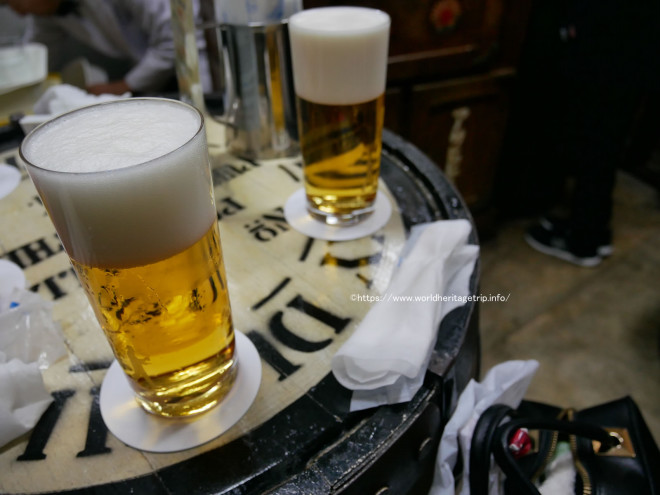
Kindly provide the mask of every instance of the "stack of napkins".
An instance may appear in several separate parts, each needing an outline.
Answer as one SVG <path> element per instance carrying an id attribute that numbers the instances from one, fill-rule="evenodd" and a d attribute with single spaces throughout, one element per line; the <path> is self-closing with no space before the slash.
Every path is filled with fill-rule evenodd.
<path id="1" fill-rule="evenodd" d="M 350 410 L 364 409 L 382 404 L 409 401 L 421 386 L 436 339 L 441 320 L 451 310 L 464 304 L 470 294 L 469 283 L 479 252 L 479 246 L 468 244 L 471 227 L 469 221 L 462 220 L 446 220 L 415 226 L 401 256 L 401 261 L 392 278 L 388 290 L 371 309 L 359 326 L 332 359 L 332 370 L 339 383 L 354 391 Z"/>
<path id="2" fill-rule="evenodd" d="M 67 354 L 60 328 L 52 319 L 52 303 L 43 300 L 38 294 L 25 290 L 25 278 L 23 272 L 17 265 L 5 260 L 0 260 L 0 447 L 32 429 L 53 400 L 44 385 L 41 372 L 53 363 Z"/>

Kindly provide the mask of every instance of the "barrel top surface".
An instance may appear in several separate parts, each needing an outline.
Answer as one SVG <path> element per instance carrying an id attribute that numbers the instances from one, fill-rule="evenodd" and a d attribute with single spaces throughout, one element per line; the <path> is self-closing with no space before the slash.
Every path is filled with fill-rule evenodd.
<path id="1" fill-rule="evenodd" d="M 127 446 L 107 431 L 98 409 L 99 388 L 113 357 L 45 210 L 19 159 L 16 146 L 0 151 L 0 160 L 21 168 L 22 180 L 17 189 L 0 201 L 0 256 L 23 267 L 29 288 L 53 303 L 53 317 L 60 324 L 69 355 L 44 371 L 44 382 L 55 401 L 34 430 L 0 449 L 0 493 L 83 493 L 91 487 L 101 487 L 111 493 L 263 493 L 304 471 L 306 459 L 348 434 L 359 437 L 361 429 L 376 421 L 382 427 L 359 444 L 366 448 L 405 423 L 406 419 L 433 390 L 426 385 L 410 403 L 349 414 L 350 395 L 330 374 L 330 358 L 352 333 L 371 306 L 358 296 L 382 294 L 386 289 L 411 226 L 445 218 L 472 218 L 459 195 L 428 157 L 392 133 L 384 131 L 380 191 L 390 199 L 394 211 L 387 225 L 374 235 L 354 241 L 332 242 L 309 239 L 288 226 L 282 211 L 287 198 L 303 184 L 300 158 L 284 158 L 257 162 L 230 156 L 210 140 L 211 163 L 220 231 L 235 326 L 255 344 L 262 361 L 262 380 L 257 398 L 245 416 L 225 434 L 197 448 L 170 454 L 143 453 Z M 453 314 L 447 337 L 438 339 L 437 373 L 450 365 L 461 344 L 461 332 L 471 315 L 474 303 L 468 303 Z M 330 462 L 318 462 L 317 471 L 325 484 L 340 483 L 343 469 Z M 472 293 L 476 290 L 478 274 L 476 269 L 471 281 Z M 474 231 L 470 242 L 478 243 Z"/>

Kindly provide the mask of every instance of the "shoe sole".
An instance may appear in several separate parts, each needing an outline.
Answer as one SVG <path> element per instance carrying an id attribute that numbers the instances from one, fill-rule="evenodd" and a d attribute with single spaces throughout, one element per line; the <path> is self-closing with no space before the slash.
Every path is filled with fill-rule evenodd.
<path id="1" fill-rule="evenodd" d="M 584 258 L 578 257 L 564 250 L 558 248 L 554 248 L 538 242 L 532 237 L 527 234 L 525 234 L 524 238 L 529 245 L 534 249 L 544 254 L 549 255 L 582 267 L 594 267 L 598 265 L 602 262 L 602 258 L 599 253 L 597 256 Z"/>
<path id="2" fill-rule="evenodd" d="M 613 246 L 610 244 L 604 244 L 597 247 L 597 255 L 603 258 L 609 257 L 613 254 L 614 250 Z M 542 217 L 539 221 L 540 226 L 550 233 L 555 229 L 555 224 L 551 221 L 546 218 L 547 217 Z"/>

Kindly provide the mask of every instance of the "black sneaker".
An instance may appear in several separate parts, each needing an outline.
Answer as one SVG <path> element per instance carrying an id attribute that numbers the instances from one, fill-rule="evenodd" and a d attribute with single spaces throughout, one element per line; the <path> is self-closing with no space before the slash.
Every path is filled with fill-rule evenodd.
<path id="1" fill-rule="evenodd" d="M 583 267 L 594 267 L 601 263 L 603 256 L 599 254 L 598 249 L 599 247 L 595 241 L 587 242 L 579 242 L 568 235 L 567 232 L 562 232 L 557 229 L 547 229 L 548 225 L 541 222 L 529 228 L 525 235 L 525 240 L 530 246 L 538 251 L 558 258 Z"/>
<path id="2" fill-rule="evenodd" d="M 551 216 L 545 216 L 540 219 L 538 224 L 547 231 L 556 235 L 565 236 L 568 231 L 568 220 L 562 218 Z M 614 248 L 612 244 L 612 235 L 611 230 L 608 229 L 601 232 L 600 235 L 596 235 L 595 238 L 597 249 L 597 254 L 604 258 L 610 256 L 614 253 Z"/>

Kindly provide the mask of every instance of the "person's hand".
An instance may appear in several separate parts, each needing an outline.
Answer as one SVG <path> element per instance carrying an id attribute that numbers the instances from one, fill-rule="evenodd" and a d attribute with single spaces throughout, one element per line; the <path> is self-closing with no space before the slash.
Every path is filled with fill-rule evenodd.
<path id="1" fill-rule="evenodd" d="M 119 95 L 123 94 L 127 92 L 131 92 L 131 90 L 127 83 L 123 79 L 118 81 L 113 81 L 106 83 L 102 83 L 89 86 L 86 89 L 88 93 L 96 95 L 105 94 L 114 94 Z"/>

